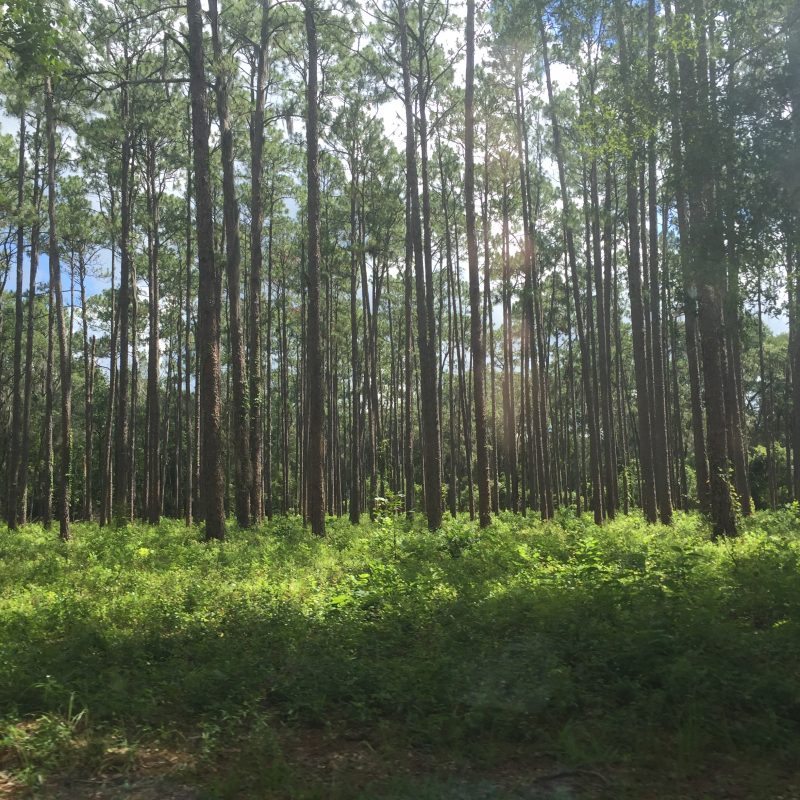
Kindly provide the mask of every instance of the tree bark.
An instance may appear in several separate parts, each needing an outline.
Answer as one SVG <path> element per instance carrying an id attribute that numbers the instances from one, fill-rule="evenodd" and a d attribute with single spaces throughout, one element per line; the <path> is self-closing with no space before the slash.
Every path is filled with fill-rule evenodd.
<path id="1" fill-rule="evenodd" d="M 209 131 L 204 54 L 202 9 L 200 0 L 187 0 L 189 39 L 190 92 L 192 108 L 192 131 L 199 272 L 197 337 L 200 360 L 198 388 L 200 395 L 200 466 L 199 493 L 202 500 L 206 539 L 223 539 L 225 535 L 224 478 L 221 443 L 220 313 L 221 277 L 215 263 L 210 178 Z"/>
<path id="2" fill-rule="evenodd" d="M 626 181 L 626 191 L 629 239 L 628 254 L 628 286 L 630 302 L 638 417 L 639 451 L 640 473 L 642 477 L 642 505 L 647 521 L 653 523 L 657 521 L 657 506 L 652 445 L 652 429 L 649 411 L 650 407 L 649 393 L 644 305 L 642 295 L 642 276 L 640 258 L 640 237 L 636 180 L 636 157 L 632 152 L 627 158 Z M 623 76 L 627 79 L 630 72 L 621 6 L 619 0 L 616 5 L 619 46 Z M 630 100 L 627 104 L 628 129 L 632 131 Z"/>
<path id="3" fill-rule="evenodd" d="M 413 455 L 413 399 L 414 387 L 413 364 L 412 281 L 413 253 L 411 207 L 410 194 L 407 190 L 405 205 L 405 257 L 403 285 L 404 289 L 404 343 L 403 438 L 404 509 L 408 520 L 413 517 L 415 502 L 415 489 Z"/>
<path id="4" fill-rule="evenodd" d="M 506 486 L 506 507 L 513 512 L 517 512 L 519 501 L 519 492 L 517 464 L 517 450 L 514 393 L 513 322 L 511 296 L 510 239 L 510 200 L 507 182 L 505 182 L 502 203 L 503 277 L 503 378 L 502 395 L 503 403 L 504 459 Z"/>
<path id="5" fill-rule="evenodd" d="M 70 536 L 71 447 L 72 443 L 71 400 L 71 365 L 69 357 L 69 348 L 63 306 L 56 212 L 56 123 L 52 77 L 45 78 L 45 111 L 47 130 L 48 218 L 49 225 L 48 244 L 48 255 L 59 346 L 61 395 L 61 456 L 58 513 L 61 539 L 68 540 Z"/>
<path id="6" fill-rule="evenodd" d="M 193 518 L 194 462 L 194 426 L 191 384 L 192 365 L 190 341 L 191 337 L 192 283 L 191 276 L 192 254 L 192 233 L 191 226 L 192 218 L 191 199 L 193 190 L 191 157 L 192 145 L 191 106 L 187 106 L 188 129 L 187 142 L 187 165 L 185 239 L 186 254 L 185 267 L 185 353 L 184 357 L 185 369 L 184 413 L 186 430 L 186 450 L 184 516 L 186 525 L 191 527 Z M 197 381 L 195 390 L 197 394 Z"/>
<path id="7" fill-rule="evenodd" d="M 318 50 L 315 0 L 303 0 L 308 53 L 308 71 L 306 87 L 306 106 L 308 246 L 306 277 L 308 300 L 306 340 L 306 385 L 308 393 L 308 446 L 306 480 L 308 515 L 313 534 L 320 536 L 325 535 L 325 507 L 323 466 L 325 458 L 324 425 L 324 381 L 322 357 L 320 321 L 320 196 L 319 165 Z"/>
<path id="8" fill-rule="evenodd" d="M 114 480 L 113 513 L 118 525 L 131 519 L 130 483 L 131 479 L 131 446 L 129 420 L 129 395 L 130 375 L 129 371 L 130 293 L 131 286 L 130 265 L 131 190 L 130 186 L 131 172 L 131 134 L 129 130 L 129 97 L 127 84 L 122 83 L 120 100 L 120 124 L 123 129 L 120 190 L 121 200 L 120 264 L 120 285 L 117 299 L 119 308 L 119 365 L 117 375 L 117 418 L 114 430 Z"/>
<path id="9" fill-rule="evenodd" d="M 792 384 L 791 389 L 792 411 L 793 489 L 794 500 L 800 499 L 800 330 L 796 329 L 800 322 L 800 238 L 797 231 L 797 224 L 800 219 L 800 189 L 795 189 L 793 208 L 787 216 L 786 235 L 787 264 L 788 280 L 793 286 L 795 321 L 794 339 L 790 356 L 792 368 Z M 791 117 L 795 151 L 800 150 L 800 26 L 795 15 L 794 26 L 786 25 L 791 32 L 787 46 L 791 94 Z"/>
<path id="10" fill-rule="evenodd" d="M 736 535 L 736 526 L 728 473 L 728 436 L 724 392 L 726 368 L 725 331 L 721 288 L 724 282 L 724 246 L 721 221 L 715 199 L 713 175 L 715 160 L 709 150 L 709 142 L 715 141 L 715 130 L 709 113 L 708 78 L 704 0 L 694 2 L 695 26 L 693 33 L 697 47 L 691 57 L 684 51 L 680 57 L 681 95 L 683 100 L 685 148 L 686 152 L 687 196 L 689 211 L 689 247 L 692 275 L 696 276 L 699 305 L 698 318 L 701 338 L 705 395 L 710 488 L 710 514 L 715 535 Z M 682 6 L 676 3 L 676 13 L 681 14 Z"/>
<path id="11" fill-rule="evenodd" d="M 350 308 L 351 344 L 351 452 L 350 489 L 348 507 L 350 522 L 355 525 L 359 524 L 361 509 L 361 479 L 360 458 L 361 448 L 360 419 L 359 362 L 357 300 L 359 268 L 359 260 L 356 244 L 358 237 L 357 201 L 358 193 L 358 167 L 355 157 L 355 143 L 353 141 L 350 168 L 351 175 L 350 196 Z"/>
<path id="12" fill-rule="evenodd" d="M 109 175 L 109 218 L 111 233 L 110 324 L 111 330 L 108 399 L 104 424 L 102 470 L 102 491 L 100 524 L 104 525 L 110 522 L 113 514 L 113 443 L 114 434 L 113 427 L 116 395 L 117 391 L 116 347 L 119 328 L 119 305 L 116 301 L 115 281 L 116 263 L 116 248 L 115 225 L 116 215 L 115 192 Z"/>
<path id="13" fill-rule="evenodd" d="M 603 234 L 603 264 L 602 271 L 599 262 L 595 264 L 595 283 L 597 295 L 599 351 L 603 417 L 606 496 L 606 512 L 610 520 L 614 518 L 619 504 L 616 448 L 614 419 L 610 327 L 611 323 L 612 253 L 614 235 L 612 213 L 612 185 L 610 168 L 607 168 L 605 183 Z M 599 236 L 600 219 L 597 164 L 594 159 L 591 173 L 593 203 L 595 210 L 594 226 L 598 229 L 595 237 Z"/>
<path id="14" fill-rule="evenodd" d="M 20 459 L 18 492 L 21 523 L 25 523 L 27 519 L 28 473 L 30 448 L 30 425 L 32 402 L 33 370 L 34 318 L 36 291 L 36 282 L 39 258 L 39 237 L 40 233 L 39 212 L 41 198 L 40 177 L 40 118 L 37 114 L 34 136 L 34 161 L 32 199 L 35 216 L 31 229 L 29 286 L 28 297 L 24 391 L 21 452 Z"/>
<path id="15" fill-rule="evenodd" d="M 14 329 L 12 393 L 11 445 L 8 472 L 6 517 L 9 530 L 16 530 L 19 514 L 19 487 L 21 444 L 22 389 L 22 338 L 24 323 L 23 300 L 23 277 L 25 237 L 22 217 L 25 195 L 25 181 L 26 163 L 25 159 L 26 111 L 24 105 L 20 112 L 17 182 L 17 211 L 19 218 L 17 225 L 16 242 L 15 322 Z"/>
<path id="16" fill-rule="evenodd" d="M 53 416 L 54 398 L 53 375 L 54 347 L 54 320 L 55 316 L 53 283 L 51 279 L 48 283 L 48 330 L 45 378 L 45 402 L 43 428 L 43 462 L 42 477 L 43 525 L 46 531 L 52 527 L 53 507 L 54 464 L 53 453 L 54 444 L 53 437 Z"/>
<path id="17" fill-rule="evenodd" d="M 423 471 L 426 513 L 429 528 L 436 531 L 441 525 L 442 512 L 441 499 L 441 451 L 439 427 L 439 403 L 436 372 L 438 360 L 434 351 L 435 344 L 432 295 L 433 287 L 423 260 L 423 238 L 420 226 L 420 204 L 416 154 L 416 141 L 405 0 L 401 0 L 399 6 L 399 17 L 406 125 L 406 184 L 410 197 L 410 216 L 416 291 L 417 320 L 423 436 Z M 430 213 L 429 201 L 426 201 L 428 217 Z M 425 186 L 422 195 L 426 197 Z M 426 279 L 429 284 L 426 290 Z"/>
<path id="18" fill-rule="evenodd" d="M 225 56 L 222 49 L 217 0 L 209 0 L 209 16 L 211 21 L 212 43 L 216 65 L 216 105 L 220 128 L 222 170 L 223 174 L 223 210 L 225 237 L 230 349 L 232 372 L 232 445 L 234 452 L 235 509 L 238 525 L 243 528 L 250 526 L 251 466 L 247 400 L 248 393 L 240 303 L 240 279 L 241 249 L 239 227 L 239 211 L 235 175 L 233 132 L 229 112 L 229 87 L 230 77 L 223 63 Z"/>
<path id="19" fill-rule="evenodd" d="M 159 375 L 160 358 L 159 337 L 159 281 L 158 277 L 160 248 L 159 219 L 159 193 L 156 183 L 156 149 L 153 141 L 146 144 L 146 167 L 148 219 L 148 311 L 149 321 L 147 397 L 148 428 L 146 469 L 149 477 L 147 500 L 147 520 L 152 525 L 158 524 L 161 513 L 161 488 L 160 469 L 161 453 Z"/>
<path id="20" fill-rule="evenodd" d="M 79 256 L 79 276 L 81 307 L 82 336 L 84 368 L 84 447 L 83 470 L 83 507 L 82 511 L 84 519 L 91 522 L 93 515 L 92 488 L 92 456 L 93 434 L 93 388 L 94 366 L 94 336 L 91 337 L 91 352 L 90 354 L 86 298 L 86 266 L 82 256 Z"/>
<path id="21" fill-rule="evenodd" d="M 649 192 L 648 197 L 650 276 L 650 307 L 653 377 L 651 400 L 654 413 L 651 423 L 655 486 L 659 517 L 663 524 L 670 524 L 672 520 L 672 505 L 670 493 L 666 403 L 666 389 L 664 375 L 663 335 L 660 309 L 661 297 L 659 278 L 657 200 L 657 176 L 656 137 L 653 129 L 648 140 L 647 147 Z M 656 92 L 655 52 L 656 36 L 656 0 L 648 0 L 648 79 L 652 102 L 655 102 Z"/>
<path id="22" fill-rule="evenodd" d="M 474 72 L 475 50 L 475 0 L 467 0 L 466 41 L 465 139 L 465 157 L 464 186 L 466 209 L 466 224 L 469 278 L 470 310 L 470 341 L 472 353 L 473 401 L 475 420 L 478 495 L 479 503 L 479 522 L 481 527 L 487 527 L 490 522 L 489 470 L 486 431 L 485 384 L 485 352 L 481 319 L 481 302 L 475 210 L 474 141 Z"/>
<path id="23" fill-rule="evenodd" d="M 256 71 L 256 83 L 251 125 L 251 187 L 250 210 L 251 214 L 249 312 L 249 377 L 251 488 L 250 506 L 254 521 L 259 524 L 263 518 L 264 506 L 262 469 L 264 440 L 262 424 L 263 406 L 263 388 L 261 384 L 262 345 L 261 326 L 261 307 L 263 250 L 262 246 L 263 212 L 263 188 L 264 116 L 267 86 L 270 0 L 261 0 L 261 19 Z M 269 518 L 272 514 L 271 464 L 267 462 L 267 492 L 266 513 Z M 267 336 L 272 336 L 268 325 Z"/>

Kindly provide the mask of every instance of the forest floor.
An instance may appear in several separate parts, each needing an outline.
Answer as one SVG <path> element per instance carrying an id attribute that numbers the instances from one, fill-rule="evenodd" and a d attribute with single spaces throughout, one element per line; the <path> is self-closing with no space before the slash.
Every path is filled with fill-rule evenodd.
<path id="1" fill-rule="evenodd" d="M 111 530 L 78 523 L 69 544 L 33 525 L 13 534 L 0 527 L 0 797 L 136 799 L 293 798 L 300 800 L 562 800 L 590 798 L 785 798 L 800 798 L 800 519 L 797 508 L 752 516 L 736 540 L 712 542 L 699 515 L 678 515 L 672 527 L 646 526 L 636 514 L 600 528 L 565 511 L 552 524 L 503 514 L 483 533 L 465 517 L 448 521 L 436 535 L 391 516 L 353 528 L 346 520 L 331 522 L 326 539 L 315 539 L 295 518 L 279 519 L 255 531 L 232 530 L 226 543 L 204 544 L 200 530 L 173 521 Z"/>

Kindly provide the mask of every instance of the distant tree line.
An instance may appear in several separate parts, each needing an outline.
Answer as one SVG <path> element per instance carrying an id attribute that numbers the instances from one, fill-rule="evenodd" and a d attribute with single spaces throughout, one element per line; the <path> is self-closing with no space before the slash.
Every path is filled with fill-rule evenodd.
<path id="1" fill-rule="evenodd" d="M 455 10 L 440 0 L 373 0 L 355 7 L 328 0 L 186 0 L 186 5 L 144 0 L 1 0 L 0 91 L 6 115 L 19 129 L 0 138 L 0 507 L 10 529 L 37 518 L 68 539 L 74 518 L 110 523 L 167 515 L 204 523 L 207 538 L 223 539 L 230 515 L 244 528 L 277 514 L 301 514 L 321 536 L 327 515 L 422 512 L 433 530 L 447 513 L 467 512 L 484 526 L 501 510 L 552 517 L 560 507 L 593 514 L 597 524 L 639 506 L 648 522 L 670 523 L 674 509 L 701 508 L 717 535 L 735 535 L 738 516 L 800 498 L 800 8 L 790 0 L 506 0 Z"/>

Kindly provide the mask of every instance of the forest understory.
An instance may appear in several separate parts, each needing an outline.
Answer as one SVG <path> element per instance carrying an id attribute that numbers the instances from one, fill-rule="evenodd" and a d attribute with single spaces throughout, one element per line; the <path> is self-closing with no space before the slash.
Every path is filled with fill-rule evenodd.
<path id="1" fill-rule="evenodd" d="M 60 799 L 586 800 L 800 800 L 800 5 L 797 0 L 14 0 L 0 2 L 0 796 Z"/>
<path id="2" fill-rule="evenodd" d="M 638 512 L 600 527 L 565 510 L 550 522 L 503 513 L 484 530 L 462 515 L 434 533 L 389 513 L 356 526 L 330 519 L 326 538 L 315 537 L 298 518 L 283 518 L 246 531 L 232 526 L 225 542 L 205 542 L 200 529 L 175 521 L 112 528 L 76 523 L 71 541 L 60 542 L 34 524 L 0 534 L 0 795 L 12 797 L 89 798 L 509 798 L 793 798 L 800 794 L 800 569 L 800 523 L 796 508 L 758 513 L 742 522 L 740 537 L 715 541 L 701 515 L 680 513 L 672 526 L 646 525 Z"/>

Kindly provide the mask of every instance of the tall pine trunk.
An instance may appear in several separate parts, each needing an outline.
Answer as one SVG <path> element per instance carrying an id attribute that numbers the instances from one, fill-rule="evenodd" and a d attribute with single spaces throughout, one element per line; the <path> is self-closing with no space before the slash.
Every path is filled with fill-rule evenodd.
<path id="1" fill-rule="evenodd" d="M 66 540 L 70 538 L 71 451 L 72 441 L 71 398 L 71 365 L 69 355 L 68 333 L 65 327 L 56 214 L 56 124 L 52 78 L 48 76 L 45 81 L 45 111 L 47 130 L 48 231 L 48 252 L 52 298 L 55 305 L 55 322 L 58 336 L 61 409 L 61 458 L 59 480 L 58 513 L 61 539 Z"/>
<path id="2" fill-rule="evenodd" d="M 22 423 L 22 434 L 18 491 L 21 523 L 27 522 L 28 471 L 30 452 L 30 424 L 32 405 L 33 373 L 34 317 L 36 294 L 36 280 L 38 271 L 40 226 L 39 221 L 39 208 L 41 199 L 40 176 L 40 118 L 37 114 L 34 138 L 34 164 L 32 198 L 35 215 L 31 230 L 30 258 L 25 363 L 24 396 Z"/>
<path id="3" fill-rule="evenodd" d="M 223 210 L 226 256 L 226 265 L 231 365 L 232 369 L 232 434 L 230 445 L 234 451 L 235 468 L 234 475 L 235 512 L 239 527 L 250 527 L 251 478 L 251 466 L 247 400 L 248 393 L 244 351 L 244 339 L 241 315 L 240 281 L 241 249 L 239 226 L 239 212 L 235 173 L 233 131 L 229 111 L 229 87 L 230 77 L 223 63 L 226 56 L 222 49 L 217 0 L 209 0 L 209 15 L 211 20 L 212 42 L 217 71 L 216 78 L 216 103 L 220 132 L 223 179 Z"/>
<path id="4" fill-rule="evenodd" d="M 475 212 L 474 133 L 475 0 L 467 0 L 466 46 L 465 137 L 465 153 L 464 190 L 465 194 L 470 306 L 470 341 L 472 353 L 473 397 L 475 424 L 477 467 L 476 478 L 478 485 L 480 527 L 487 527 L 490 522 L 489 471 L 486 428 L 485 389 L 485 351 L 482 328 L 480 282 Z"/>
<path id="5" fill-rule="evenodd" d="M 687 198 L 689 213 L 689 251 L 691 262 L 691 273 L 697 279 L 698 318 L 702 351 L 703 381 L 705 392 L 711 522 L 716 535 L 735 535 L 736 527 L 729 476 L 728 431 L 724 392 L 727 364 L 725 341 L 725 323 L 723 311 L 724 249 L 721 220 L 715 196 L 713 173 L 715 162 L 710 145 L 715 139 L 715 128 L 710 111 L 705 9 L 703 0 L 697 0 L 692 4 L 694 13 L 694 49 L 692 53 L 682 51 L 680 57 L 681 96 L 683 101 L 683 131 L 686 152 Z M 676 3 L 676 13 L 682 14 L 683 4 Z"/>
<path id="6" fill-rule="evenodd" d="M 415 278 L 420 375 L 424 489 L 426 514 L 429 528 L 436 531 L 441 525 L 442 512 L 441 495 L 441 449 L 439 427 L 439 403 L 437 385 L 437 358 L 434 349 L 435 344 L 432 293 L 434 288 L 430 284 L 426 289 L 427 270 L 423 260 L 423 237 L 420 224 L 420 205 L 416 149 L 416 140 L 411 83 L 410 60 L 405 0 L 401 0 L 399 7 L 399 18 L 406 126 L 406 185 L 410 198 L 410 224 Z M 428 219 L 430 212 L 428 201 L 427 206 Z M 423 187 L 423 198 L 427 194 Z"/>
<path id="7" fill-rule="evenodd" d="M 22 388 L 22 339 L 24 323 L 23 302 L 23 286 L 24 248 L 25 240 L 22 214 L 25 196 L 25 160 L 26 110 L 24 105 L 20 112 L 17 182 L 17 212 L 19 216 L 16 239 L 15 323 L 14 328 L 12 392 L 11 448 L 8 469 L 6 519 L 10 530 L 16 530 L 19 514 L 20 497 L 19 490 L 21 444 Z"/>
<path id="8" fill-rule="evenodd" d="M 630 303 L 638 418 L 639 460 L 642 489 L 642 505 L 646 519 L 653 524 L 657 519 L 657 505 L 652 444 L 652 428 L 650 416 L 650 388 L 648 379 L 647 348 L 645 324 L 645 310 L 642 293 L 642 274 L 640 258 L 640 237 L 638 203 L 636 183 L 636 157 L 633 152 L 627 157 L 626 172 L 626 192 L 629 242 L 628 249 L 628 287 Z M 616 6 L 618 35 L 622 73 L 626 78 L 630 73 L 621 2 L 617 0 Z M 627 100 L 626 109 L 628 130 L 632 131 L 631 101 Z"/>
<path id="9" fill-rule="evenodd" d="M 263 519 L 264 507 L 262 468 L 264 439 L 262 424 L 263 404 L 262 369 L 261 302 L 262 284 L 263 250 L 262 246 L 263 206 L 262 188 L 263 183 L 264 117 L 267 85 L 269 28 L 269 0 L 261 0 L 260 36 L 257 59 L 254 104 L 251 121 L 251 192 L 250 205 L 251 219 L 249 293 L 249 399 L 250 426 L 249 439 L 251 465 L 251 489 L 250 506 L 254 521 L 258 523 Z M 268 517 L 272 516 L 271 463 L 265 464 L 267 492 L 266 511 Z M 272 336 L 268 325 L 267 336 Z"/>
<path id="10" fill-rule="evenodd" d="M 130 239 L 131 219 L 131 134 L 129 130 L 129 96 L 127 83 L 122 83 L 120 99 L 120 122 L 122 133 L 120 193 L 121 198 L 120 261 L 120 285 L 117 299 L 119 307 L 119 365 L 117 373 L 116 423 L 114 427 L 114 470 L 113 514 L 118 524 L 131 520 L 131 502 L 130 491 L 132 450 L 129 421 L 129 392 L 130 380 L 129 359 L 131 267 Z"/>
<path id="11" fill-rule="evenodd" d="M 314 534 L 320 536 L 325 535 L 324 458 L 324 379 L 321 340 L 320 301 L 320 189 L 319 166 L 318 50 L 315 0 L 305 0 L 304 14 L 308 53 L 308 71 L 306 87 L 306 128 L 308 243 L 306 278 L 308 301 L 306 341 L 306 386 L 308 393 L 308 441 L 306 481 L 308 517 Z"/>
<path id="12" fill-rule="evenodd" d="M 651 399 L 654 413 L 651 421 L 653 433 L 652 439 L 654 475 L 659 516 L 662 523 L 669 524 L 672 519 L 672 506 L 669 479 L 669 459 L 667 429 L 666 390 L 664 373 L 663 335 L 661 317 L 661 296 L 659 278 L 657 201 L 657 189 L 656 136 L 653 129 L 647 143 L 648 177 L 649 188 L 648 202 L 650 273 L 650 307 L 653 377 Z M 656 38 L 656 0 L 648 0 L 648 81 L 653 102 L 656 96 L 655 48 Z"/>
<path id="13" fill-rule="evenodd" d="M 160 358 L 159 339 L 159 257 L 160 253 L 159 218 L 159 193 L 156 183 L 156 148 L 153 142 L 148 141 L 146 147 L 146 168 L 148 219 L 148 316 L 149 332 L 148 355 L 147 398 L 148 429 L 146 470 L 148 475 L 147 519 L 150 524 L 158 524 L 161 512 L 161 489 L 160 466 L 161 455 L 159 373 Z"/>
<path id="14" fill-rule="evenodd" d="M 221 441 L 220 315 L 220 274 L 215 264 L 210 176 L 209 130 L 204 53 L 202 9 L 200 0 L 187 0 L 189 39 L 190 92 L 192 107 L 192 132 L 199 273 L 197 334 L 199 357 L 199 379 L 196 386 L 199 392 L 200 456 L 199 496 L 202 503 L 206 539 L 223 539 L 225 534 L 224 481 Z"/>

